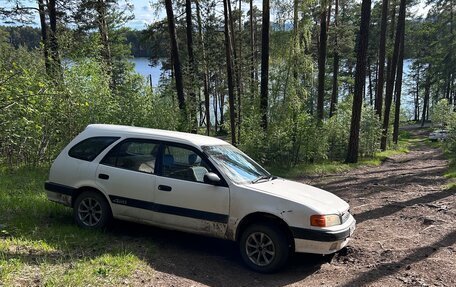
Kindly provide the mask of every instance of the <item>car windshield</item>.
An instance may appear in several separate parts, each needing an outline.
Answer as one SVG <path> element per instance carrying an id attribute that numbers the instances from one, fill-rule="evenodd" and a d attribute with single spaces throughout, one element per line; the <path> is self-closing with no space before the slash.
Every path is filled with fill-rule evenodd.
<path id="1" fill-rule="evenodd" d="M 268 180 L 272 178 L 271 174 L 269 173 L 257 163 L 235 147 L 230 145 L 217 145 L 215 146 L 204 146 L 203 150 L 215 163 L 230 180 L 238 184 L 253 183 L 263 180 Z"/>

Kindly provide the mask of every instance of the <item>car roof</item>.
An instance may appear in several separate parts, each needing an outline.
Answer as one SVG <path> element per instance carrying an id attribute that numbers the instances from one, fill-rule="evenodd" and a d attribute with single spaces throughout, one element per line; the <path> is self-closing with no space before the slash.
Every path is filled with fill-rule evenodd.
<path id="1" fill-rule="evenodd" d="M 228 143 L 218 138 L 201 135 L 182 132 L 164 130 L 120 125 L 98 124 L 89 124 L 83 132 L 88 136 L 110 136 L 108 135 L 127 137 L 137 137 L 161 140 L 189 144 L 196 146 L 217 145 L 227 145 Z"/>

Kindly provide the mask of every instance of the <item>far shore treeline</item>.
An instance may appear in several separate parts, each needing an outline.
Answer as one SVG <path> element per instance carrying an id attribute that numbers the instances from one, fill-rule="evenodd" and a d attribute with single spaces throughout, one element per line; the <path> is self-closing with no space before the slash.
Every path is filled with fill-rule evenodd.
<path id="1" fill-rule="evenodd" d="M 154 38 L 156 39 L 150 39 L 147 35 L 147 30 L 136 30 L 126 27 L 122 29 L 125 36 L 124 42 L 131 47 L 131 56 L 136 57 L 145 57 L 158 59 L 168 57 L 167 51 L 159 47 L 159 42 L 168 40 L 166 38 L 162 39 Z M 28 26 L 0 26 L 0 30 L 7 32 L 9 43 L 15 47 L 16 49 L 22 46 L 28 49 L 36 49 L 40 47 L 41 39 L 41 33 L 39 28 Z M 158 47 L 153 50 L 149 47 Z"/>

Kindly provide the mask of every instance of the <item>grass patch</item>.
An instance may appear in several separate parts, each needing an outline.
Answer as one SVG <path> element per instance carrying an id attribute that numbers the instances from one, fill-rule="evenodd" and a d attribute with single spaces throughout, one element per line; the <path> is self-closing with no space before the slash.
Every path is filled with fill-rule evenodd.
<path id="1" fill-rule="evenodd" d="M 409 148 L 412 144 L 416 144 L 418 142 L 422 141 L 422 139 L 410 138 L 401 138 L 398 142 L 398 144 L 393 146 L 389 149 L 385 151 L 380 151 L 376 153 L 373 157 L 361 159 L 360 164 L 365 165 L 379 165 L 388 158 L 389 158 L 396 155 L 405 153 L 409 152 Z"/>
<path id="2" fill-rule="evenodd" d="M 14 170 L 0 168 L 0 282 L 6 286 L 29 286 L 33 285 L 54 286 L 82 286 L 125 285 L 135 273 L 142 270 L 148 273 L 153 272 L 147 262 L 147 254 L 153 253 L 154 245 L 146 238 L 135 238 L 134 242 L 128 242 L 123 234 L 117 235 L 110 231 L 92 231 L 81 229 L 73 222 L 70 208 L 48 201 L 43 186 L 44 182 L 47 177 L 47 168 L 21 168 Z"/>
<path id="3" fill-rule="evenodd" d="M 325 174 L 334 173 L 338 173 L 350 170 L 352 165 L 339 162 L 334 162 L 326 161 L 328 162 L 312 163 L 302 163 L 292 167 L 279 167 L 281 166 L 268 167 L 267 170 L 273 174 L 285 178 L 298 178 L 302 177 L 306 175 Z"/>
<path id="4" fill-rule="evenodd" d="M 424 142 L 427 146 L 434 148 L 443 150 L 443 152 L 445 156 L 448 160 L 449 161 L 449 165 L 447 170 L 444 174 L 445 178 L 449 179 L 448 187 L 449 189 L 454 188 L 456 188 L 456 156 L 453 151 L 452 153 L 449 149 L 447 141 L 432 141 L 428 139 L 425 139 Z"/>
<path id="5" fill-rule="evenodd" d="M 358 163 L 351 164 L 347 164 L 340 161 L 326 161 L 315 163 L 302 163 L 290 168 L 291 167 L 280 167 L 276 166 L 267 168 L 272 174 L 286 178 L 299 178 L 308 175 L 320 175 L 338 173 L 344 172 L 362 166 L 375 166 L 380 165 L 388 158 L 398 154 L 407 153 L 410 146 L 418 142 L 423 141 L 423 139 L 417 138 L 413 138 L 409 132 L 401 132 L 398 144 L 393 146 L 388 150 L 375 153 L 375 155 L 371 157 L 361 158 Z"/>
<path id="6" fill-rule="evenodd" d="M 444 175 L 449 181 L 448 188 L 456 188 L 456 157 L 454 154 L 447 151 L 445 151 L 445 154 L 446 156 L 449 160 L 449 165 L 448 169 Z"/>
<path id="7" fill-rule="evenodd" d="M 40 272 L 45 275 L 43 282 L 45 286 L 97 286 L 116 285 L 114 286 L 126 285 L 130 282 L 128 278 L 132 273 L 132 271 L 139 269 L 142 263 L 141 260 L 131 253 L 115 254 L 104 254 L 96 258 L 84 260 L 75 260 L 74 262 L 55 265 L 56 264 L 43 264 L 40 268 Z M 54 270 L 51 272 L 48 270 Z"/>
<path id="8" fill-rule="evenodd" d="M 454 167 L 453 166 L 445 175 L 446 178 L 450 179 L 450 183 L 448 184 L 448 188 L 451 189 L 456 189 L 456 168 Z"/>

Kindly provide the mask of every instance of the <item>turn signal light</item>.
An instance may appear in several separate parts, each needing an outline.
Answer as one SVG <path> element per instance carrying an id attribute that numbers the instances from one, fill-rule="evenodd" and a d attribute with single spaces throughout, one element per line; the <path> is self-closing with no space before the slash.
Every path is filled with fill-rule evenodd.
<path id="1" fill-rule="evenodd" d="M 313 226 L 322 227 L 326 227 L 326 219 L 324 215 L 312 215 L 310 219 L 312 227 Z"/>
<path id="2" fill-rule="evenodd" d="M 340 216 L 336 215 L 312 215 L 310 218 L 310 219 L 311 226 L 322 227 L 329 227 L 342 224 L 341 223 L 341 221 Z"/>

